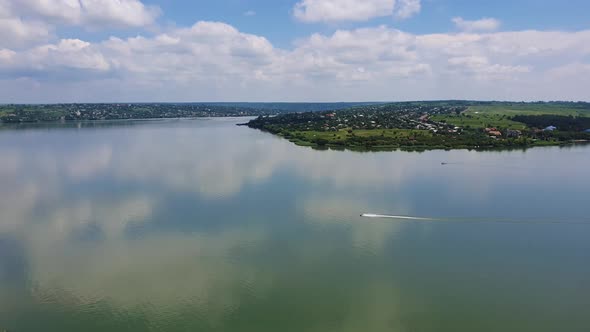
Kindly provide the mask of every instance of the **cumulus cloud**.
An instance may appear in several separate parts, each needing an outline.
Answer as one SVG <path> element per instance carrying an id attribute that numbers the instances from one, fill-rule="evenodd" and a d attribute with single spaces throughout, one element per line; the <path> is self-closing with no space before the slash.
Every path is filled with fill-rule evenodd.
<path id="1" fill-rule="evenodd" d="M 463 57 L 457 57 L 449 58 L 448 62 L 451 67 L 469 74 L 475 74 L 477 78 L 490 79 L 499 78 L 503 78 L 507 75 L 511 75 L 521 73 L 526 73 L 530 71 L 530 67 L 518 65 L 512 66 L 508 65 L 492 64 L 490 62 L 486 57 L 480 56 L 467 56 Z"/>
<path id="2" fill-rule="evenodd" d="M 53 78 L 58 79 L 75 75 L 80 71 L 85 72 L 92 72 L 96 73 L 109 71 L 111 67 L 111 63 L 101 52 L 96 46 L 88 42 L 77 39 L 63 39 L 54 44 L 47 44 L 35 47 L 18 53 L 7 49 L 0 50 L 0 57 L 3 61 L 0 62 L 0 72 L 13 77 L 39 77 L 56 76 Z"/>
<path id="3" fill-rule="evenodd" d="M 562 81 L 546 79 L 551 69 L 574 63 L 585 65 L 590 54 L 590 31 L 566 32 L 553 31 L 471 32 L 436 34 L 414 34 L 383 26 L 348 30 L 342 29 L 330 34 L 313 34 L 297 41 L 291 49 L 279 48 L 262 36 L 242 32 L 230 25 L 219 22 L 198 22 L 190 27 L 169 29 L 157 34 L 124 38 L 112 37 L 101 42 L 89 42 L 76 39 L 66 39 L 24 49 L 0 47 L 0 74 L 6 77 L 25 79 L 16 84 L 14 79 L 0 81 L 0 96 L 7 101 L 17 101 L 26 96 L 21 91 L 34 88 L 36 92 L 33 96 L 41 101 L 63 101 L 64 90 L 75 98 L 86 95 L 87 101 L 204 100 L 372 100 L 450 98 L 548 99 L 575 98 L 584 99 L 585 95 L 576 83 L 581 80 L 574 75 Z M 78 72 L 77 83 L 59 81 L 59 77 L 70 77 Z M 39 84 L 39 77 L 54 78 L 51 84 Z"/>
<path id="4" fill-rule="evenodd" d="M 216 22 L 199 22 L 189 28 L 176 29 L 156 36 L 152 38 L 136 37 L 126 39 L 112 38 L 101 44 L 100 48 L 119 64 L 123 71 L 141 76 L 147 84 L 154 79 L 158 82 L 165 80 L 177 80 L 182 82 L 203 81 L 223 83 L 232 80 L 240 80 L 250 76 L 254 77 L 258 71 L 268 67 L 273 61 L 276 56 L 276 50 L 266 38 L 250 34 L 242 33 L 230 25 Z M 152 75 L 156 72 L 158 77 Z"/>
<path id="5" fill-rule="evenodd" d="M 122 27 L 139 27 L 148 25 L 153 23 L 160 13 L 159 8 L 154 6 L 147 6 L 138 0 L 25 0 L 0 0 L 0 7 L 4 13 L 10 13 L 11 16 L 32 18 L 60 24 L 74 25 L 98 27 L 104 25 Z"/>
<path id="6" fill-rule="evenodd" d="M 421 8 L 421 1 L 419 0 L 397 0 L 399 1 L 397 10 L 395 10 L 395 15 L 400 18 L 408 18 L 420 12 Z"/>
<path id="7" fill-rule="evenodd" d="M 492 18 L 484 18 L 477 20 L 466 20 L 460 17 L 456 17 L 451 20 L 456 26 L 460 30 L 469 32 L 480 31 L 495 31 L 500 27 L 501 23 L 499 20 Z"/>
<path id="8" fill-rule="evenodd" d="M 421 61 L 413 46 L 415 39 L 413 35 L 381 26 L 377 28 L 366 28 L 354 30 L 339 30 L 328 36 L 316 34 L 301 42 L 288 61 L 294 62 L 286 67 L 290 70 L 297 69 L 298 71 L 314 73 L 316 80 L 327 81 L 341 80 L 342 82 L 379 80 L 385 77 L 394 78 L 400 78 L 427 73 L 430 69 L 429 65 Z"/>
<path id="9" fill-rule="evenodd" d="M 19 18 L 0 18 L 0 47 L 22 47 L 47 40 L 53 36 L 53 27 L 40 21 L 25 21 Z"/>
<path id="10" fill-rule="evenodd" d="M 293 10 L 294 16 L 299 20 L 305 22 L 327 22 L 350 21 L 366 21 L 373 18 L 387 16 L 395 16 L 399 18 L 407 18 L 419 12 L 421 8 L 421 0 L 324 0 L 302 0 L 296 4 Z"/>

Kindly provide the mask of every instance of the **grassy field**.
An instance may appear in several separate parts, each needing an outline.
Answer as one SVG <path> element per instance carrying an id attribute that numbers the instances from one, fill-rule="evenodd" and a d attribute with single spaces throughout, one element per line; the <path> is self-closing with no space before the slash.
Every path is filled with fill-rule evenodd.
<path id="1" fill-rule="evenodd" d="M 490 113 L 472 113 L 466 112 L 460 115 L 441 115 L 433 116 L 432 119 L 436 121 L 444 121 L 447 123 L 464 128 L 477 128 L 496 127 L 521 130 L 527 127 L 524 124 L 510 120 L 510 116 Z"/>
<path id="2" fill-rule="evenodd" d="M 432 137 L 431 132 L 423 130 L 405 129 L 375 129 L 373 130 L 354 130 L 353 132 L 355 136 L 363 137 L 378 136 L 389 137 L 406 138 L 410 136 L 418 136 L 416 135 Z"/>
<path id="3" fill-rule="evenodd" d="M 409 138 L 414 139 L 419 139 L 424 140 L 432 137 L 432 133 L 424 130 L 396 129 L 372 130 L 355 130 L 349 133 L 347 129 L 342 129 L 336 132 L 330 131 L 294 131 L 287 134 L 280 134 L 295 144 L 302 146 L 316 146 L 323 145 L 335 147 L 346 147 L 351 148 L 363 146 L 363 142 L 374 140 L 382 142 L 382 146 L 376 142 L 373 147 L 377 148 L 380 146 L 385 148 L 398 147 L 404 142 L 407 142 Z M 324 140 L 320 145 L 317 140 Z"/>
<path id="4" fill-rule="evenodd" d="M 517 115 L 549 115 L 576 116 L 590 117 L 590 110 L 586 109 L 578 108 L 574 106 L 569 107 L 560 105 L 546 104 L 541 105 L 537 104 L 504 104 L 506 105 L 482 106 L 472 106 L 464 113 L 475 115 L 475 114 L 498 115 L 502 116 L 503 115 L 509 117 Z"/>
<path id="5" fill-rule="evenodd" d="M 295 144 L 321 148 L 348 149 L 368 151 L 377 149 L 390 150 L 398 149 L 416 151 L 435 149 L 495 149 L 549 145 L 563 145 L 581 141 L 590 141 L 590 135 L 583 132 L 590 122 L 590 103 L 555 102 L 547 103 L 477 102 L 464 102 L 458 101 L 453 109 L 440 108 L 434 104 L 420 106 L 420 109 L 411 111 L 405 116 L 415 120 L 421 114 L 431 114 L 431 120 L 463 128 L 457 131 L 447 130 L 447 125 L 438 125 L 440 131 L 436 133 L 427 130 L 405 129 L 356 129 L 344 128 L 332 131 L 324 131 L 323 128 L 338 128 L 343 122 L 354 128 L 371 128 L 358 120 L 356 113 L 353 118 L 349 113 L 340 113 L 351 118 L 337 118 L 337 123 L 328 123 L 330 119 L 317 120 L 313 115 L 296 115 L 291 119 L 287 117 L 260 118 L 250 127 L 261 129 L 282 136 Z M 350 112 L 357 112 L 364 116 L 375 116 L 375 123 L 390 120 L 384 111 L 375 112 L 372 108 L 363 109 L 359 108 Z M 497 127 L 501 133 L 491 138 L 482 128 Z M 554 124 L 558 129 L 554 132 L 535 130 Z M 520 133 L 510 132 L 506 129 L 520 130 Z M 398 108 L 392 107 L 392 112 Z M 321 127 L 321 121 L 326 123 Z M 409 128 L 405 123 L 403 127 Z"/>
<path id="6" fill-rule="evenodd" d="M 365 138 L 370 137 L 375 137 L 396 138 L 403 139 L 412 136 L 432 137 L 432 133 L 428 131 L 422 130 L 398 129 L 385 129 L 381 130 L 377 129 L 373 130 L 355 130 L 351 133 L 348 133 L 348 129 L 342 129 L 336 132 L 330 131 L 295 131 L 291 133 L 291 137 L 295 140 L 299 140 L 310 141 L 318 139 L 324 139 L 330 142 L 344 141 L 353 136 L 361 137 Z M 302 137 L 299 139 L 296 137 Z"/>
<path id="7" fill-rule="evenodd" d="M 573 107 L 565 107 L 560 105 L 516 104 L 507 104 L 503 105 L 483 106 L 472 106 L 466 111 L 460 115 L 443 115 L 433 116 L 432 119 L 436 121 L 445 121 L 456 126 L 476 128 L 497 127 L 505 129 L 526 129 L 525 125 L 519 122 L 512 121 L 511 118 L 517 115 L 555 115 L 581 117 L 590 117 L 590 111 L 586 109 L 581 109 Z"/>

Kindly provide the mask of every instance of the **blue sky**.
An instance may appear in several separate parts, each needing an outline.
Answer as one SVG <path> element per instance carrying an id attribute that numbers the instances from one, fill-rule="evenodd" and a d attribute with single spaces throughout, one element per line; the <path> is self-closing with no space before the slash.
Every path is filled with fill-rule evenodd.
<path id="1" fill-rule="evenodd" d="M 566 2 L 551 0 L 498 0 L 494 1 L 484 0 L 480 1 L 466 0 L 427 0 L 422 2 L 422 9 L 418 17 L 410 20 L 394 20 L 388 17 L 373 20 L 368 24 L 386 24 L 415 33 L 423 33 L 449 31 L 455 28 L 449 19 L 458 16 L 473 19 L 484 17 L 493 17 L 501 19 L 507 30 L 516 29 L 550 29 L 579 30 L 589 26 L 590 2 L 585 0 L 570 0 Z M 308 25 L 297 22 L 292 16 L 292 9 L 295 1 L 289 0 L 201 0 L 197 1 L 179 0 L 145 1 L 160 6 L 167 15 L 165 17 L 179 25 L 189 25 L 198 20 L 211 20 L 227 22 L 246 32 L 274 36 L 269 38 L 274 42 L 287 43 L 294 38 L 303 36 L 319 29 L 325 31 L 339 26 L 350 27 L 366 26 L 367 22 L 352 24 L 341 24 L 327 27 L 322 24 Z M 252 17 L 242 15 L 250 9 L 258 14 Z"/>
<path id="2" fill-rule="evenodd" d="M 568 0 L 567 4 L 553 0 L 499 0 L 495 1 L 451 0 L 427 0 L 422 2 L 422 9 L 418 18 L 403 20 L 396 20 L 389 17 L 376 18 L 366 22 L 339 22 L 326 25 L 321 23 L 311 24 L 302 23 L 293 18 L 292 11 L 295 1 L 288 0 L 152 0 L 143 3 L 160 7 L 164 14 L 159 20 L 164 25 L 189 26 L 200 20 L 226 22 L 245 32 L 264 36 L 277 46 L 290 47 L 294 40 L 316 32 L 329 33 L 339 28 L 355 28 L 371 25 L 386 25 L 414 33 L 432 33 L 454 31 L 455 27 L 450 19 L 457 16 L 472 19 L 491 17 L 500 19 L 504 30 L 525 30 L 529 29 L 550 30 L 563 30 L 574 31 L 590 27 L 590 2 L 585 0 Z M 81 28 L 69 33 L 75 36 L 85 35 L 91 40 L 97 40 L 109 35 L 112 31 L 96 31 L 88 34 Z M 119 35 L 134 35 L 141 30 L 118 30 Z M 248 12 L 255 12 L 252 16 L 244 14 Z"/>
<path id="3" fill-rule="evenodd" d="M 590 4 L 587 0 L 553 1 L 544 0 L 484 1 L 452 0 L 166 0 L 0 0 L 0 102 L 135 101 L 197 101 L 201 100 L 292 101 L 400 100 L 433 99 L 589 100 L 590 96 L 582 87 L 589 83 L 590 69 Z"/>

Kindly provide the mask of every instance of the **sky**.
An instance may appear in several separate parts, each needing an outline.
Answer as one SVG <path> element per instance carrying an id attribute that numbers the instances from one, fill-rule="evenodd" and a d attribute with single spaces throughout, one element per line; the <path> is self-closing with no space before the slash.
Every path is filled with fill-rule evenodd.
<path id="1" fill-rule="evenodd" d="M 433 100 L 452 99 L 532 101 L 541 100 L 590 101 L 590 1 L 580 0 L 386 0 L 0 0 L 0 103 L 272 101 L 300 102 Z"/>

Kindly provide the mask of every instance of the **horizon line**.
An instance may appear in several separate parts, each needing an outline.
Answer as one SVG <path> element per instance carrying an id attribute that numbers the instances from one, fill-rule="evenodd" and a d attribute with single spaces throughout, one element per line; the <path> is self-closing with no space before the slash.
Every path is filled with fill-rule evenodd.
<path id="1" fill-rule="evenodd" d="M 91 102 L 10 102 L 4 103 L 0 102 L 1 106 L 10 105 L 60 105 L 89 104 L 343 104 L 362 103 L 367 104 L 372 103 L 376 104 L 399 103 L 426 102 L 486 102 L 509 103 L 590 103 L 590 100 L 531 100 L 527 101 L 507 100 L 503 100 L 463 99 L 425 99 L 423 100 L 375 101 L 287 101 L 129 101 L 107 102 L 99 102 L 95 101 Z"/>

